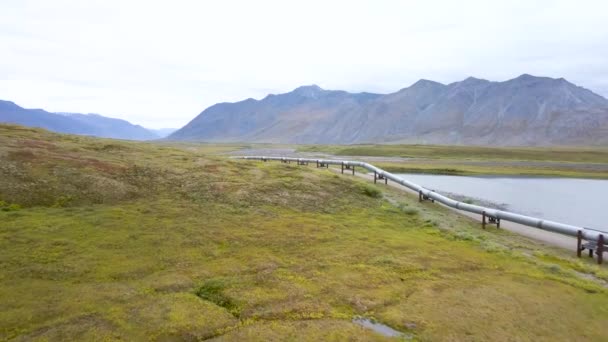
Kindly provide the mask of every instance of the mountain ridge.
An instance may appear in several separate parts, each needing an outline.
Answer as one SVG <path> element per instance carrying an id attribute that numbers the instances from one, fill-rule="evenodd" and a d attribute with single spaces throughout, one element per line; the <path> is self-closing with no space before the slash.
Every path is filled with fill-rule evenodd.
<path id="1" fill-rule="evenodd" d="M 608 144 L 608 100 L 590 90 L 575 85 L 562 78 L 539 77 L 523 74 L 513 79 L 499 82 L 472 77 L 448 84 L 422 79 L 407 87 L 388 94 L 354 93 L 338 90 L 325 90 L 316 85 L 301 86 L 288 93 L 267 96 L 260 100 L 243 101 L 212 106 L 202 112 L 189 123 L 168 137 L 173 140 L 192 140 L 222 142 L 316 143 L 321 144 L 388 143 L 400 142 L 438 144 L 491 145 L 565 145 L 580 144 L 601 145 Z"/>
<path id="2" fill-rule="evenodd" d="M 108 117 L 94 113 L 83 114 L 79 113 L 61 112 L 55 113 L 46 111 L 42 109 L 27 109 L 20 106 L 11 101 L 0 100 L 0 122 L 15 124 L 32 127 L 37 127 L 47 129 L 54 132 L 76 134 L 118 139 L 137 140 L 152 140 L 162 138 L 172 132 L 167 131 L 163 129 L 157 131 L 151 130 L 139 125 L 134 124 L 122 119 Z"/>

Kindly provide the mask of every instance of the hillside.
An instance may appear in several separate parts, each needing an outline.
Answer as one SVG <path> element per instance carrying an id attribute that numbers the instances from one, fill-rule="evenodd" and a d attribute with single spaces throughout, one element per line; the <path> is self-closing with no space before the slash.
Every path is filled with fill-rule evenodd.
<path id="1" fill-rule="evenodd" d="M 208 108 L 184 127 L 171 135 L 169 139 L 232 142 L 259 142 L 325 144 L 384 143 L 460 144 L 467 145 L 608 145 L 608 100 L 586 89 L 577 86 L 565 80 L 524 75 L 508 81 L 496 82 L 472 78 L 446 85 L 424 79 L 395 93 L 384 95 L 323 90 L 317 86 L 301 87 L 289 93 L 269 96 L 259 101 L 251 99 L 235 103 L 221 103 Z"/>
<path id="2" fill-rule="evenodd" d="M 555 250 L 501 230 L 479 228 L 479 223 L 391 188 L 374 186 L 362 180 L 328 170 L 277 163 L 259 163 L 228 159 L 215 154 L 235 147 L 213 145 L 142 143 L 57 134 L 38 129 L 0 124 L 0 340 L 142 340 L 321 340 L 382 341 L 391 339 L 354 323 L 353 316 L 369 317 L 404 333 L 406 338 L 425 340 L 601 340 L 605 335 L 605 318 L 608 314 L 608 272 L 585 259 L 576 260 L 569 251 Z"/>
<path id="3" fill-rule="evenodd" d="M 134 125 L 125 120 L 105 117 L 97 114 L 59 113 L 53 113 L 45 111 L 41 109 L 26 109 L 17 105 L 12 102 L 0 100 L 0 123 L 9 123 L 32 127 L 44 128 L 55 132 L 95 136 L 109 138 L 133 140 L 149 140 L 161 138 L 160 136 L 139 125 Z"/>

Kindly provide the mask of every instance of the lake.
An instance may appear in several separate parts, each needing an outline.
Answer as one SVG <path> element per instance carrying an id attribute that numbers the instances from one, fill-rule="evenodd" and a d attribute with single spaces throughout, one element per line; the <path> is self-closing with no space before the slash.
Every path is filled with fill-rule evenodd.
<path id="1" fill-rule="evenodd" d="M 410 174 L 398 174 L 403 178 L 425 187 L 447 195 L 456 194 L 473 199 L 475 204 L 499 208 L 518 213 L 564 223 L 601 230 L 608 231 L 608 189 L 608 180 L 531 177 L 502 177 L 490 176 L 484 177 Z"/>

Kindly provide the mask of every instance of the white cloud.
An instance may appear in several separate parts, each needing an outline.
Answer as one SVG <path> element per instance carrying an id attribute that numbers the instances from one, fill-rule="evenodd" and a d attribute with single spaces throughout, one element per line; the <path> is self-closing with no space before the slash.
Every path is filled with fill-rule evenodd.
<path id="1" fill-rule="evenodd" d="M 44 108 L 53 111 L 94 112 L 122 118 L 151 127 L 182 126 L 206 107 L 217 102 L 263 97 L 267 92 L 286 92 L 302 84 L 316 83 L 326 88 L 359 91 L 392 92 L 423 78 L 449 83 L 471 75 L 492 80 L 504 80 L 525 73 L 565 78 L 608 97 L 608 23 L 604 20 L 608 6 L 602 1 L 245 1 L 204 2 L 200 1 L 34 1 L 4 0 L 0 6 L 0 98 L 13 101 L 26 107 Z"/>

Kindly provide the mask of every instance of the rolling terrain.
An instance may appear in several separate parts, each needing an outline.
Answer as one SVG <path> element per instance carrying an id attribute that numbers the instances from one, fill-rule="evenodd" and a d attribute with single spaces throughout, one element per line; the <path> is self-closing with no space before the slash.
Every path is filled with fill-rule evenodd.
<path id="1" fill-rule="evenodd" d="M 269 95 L 261 100 L 250 99 L 234 103 L 222 103 L 209 107 L 184 127 L 168 137 L 173 140 L 186 140 L 224 142 L 257 142 L 315 144 L 394 143 L 524 146 L 541 145 L 608 145 L 608 100 L 586 89 L 577 86 L 565 80 L 524 74 L 512 80 L 496 82 L 472 78 L 446 85 L 424 79 L 397 92 L 385 95 L 325 90 L 317 86 L 303 86 L 287 94 Z"/>
<path id="2" fill-rule="evenodd" d="M 605 318 L 608 314 L 608 272 L 587 260 L 574 258 L 570 252 L 547 247 L 503 230 L 480 229 L 479 223 L 388 187 L 374 186 L 363 180 L 312 167 L 231 160 L 216 154 L 235 148 L 217 145 L 143 143 L 58 134 L 39 129 L 0 124 L 0 340 L 284 340 L 303 338 L 310 340 L 391 340 L 352 321 L 355 316 L 369 317 L 404 333 L 404 337 L 422 340 L 601 340 L 605 335 Z"/>

